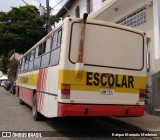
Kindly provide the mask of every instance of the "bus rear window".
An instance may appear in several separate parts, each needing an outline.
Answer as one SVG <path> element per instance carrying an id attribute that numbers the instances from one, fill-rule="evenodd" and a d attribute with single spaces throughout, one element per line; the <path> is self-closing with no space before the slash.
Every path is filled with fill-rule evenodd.
<path id="1" fill-rule="evenodd" d="M 126 30 L 107 26 L 91 24 L 87 24 L 86 26 L 86 30 L 84 46 L 84 56 L 83 60 L 86 66 L 87 65 L 98 66 L 103 67 L 107 67 L 123 69 L 137 70 L 141 70 L 143 68 L 144 62 L 144 47 L 143 36 L 140 34 Z M 80 23 L 73 23 L 72 28 L 71 42 L 70 49 L 70 53 L 69 58 L 72 63 L 76 63 L 78 60 L 79 43 L 80 39 L 81 25 Z"/>

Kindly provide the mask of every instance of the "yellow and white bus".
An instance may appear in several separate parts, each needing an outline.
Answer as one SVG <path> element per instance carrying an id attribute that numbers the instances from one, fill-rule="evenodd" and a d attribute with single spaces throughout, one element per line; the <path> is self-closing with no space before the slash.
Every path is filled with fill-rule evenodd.
<path id="1" fill-rule="evenodd" d="M 86 22 L 86 16 L 84 19 L 67 17 L 61 26 L 48 34 L 36 44 L 31 49 L 27 51 L 19 62 L 16 92 L 21 104 L 24 102 L 32 107 L 33 117 L 37 121 L 42 113 L 47 118 L 55 117 L 76 116 L 142 116 L 144 113 L 144 96 L 146 84 L 146 34 L 141 31 L 113 23 L 88 19 Z"/>

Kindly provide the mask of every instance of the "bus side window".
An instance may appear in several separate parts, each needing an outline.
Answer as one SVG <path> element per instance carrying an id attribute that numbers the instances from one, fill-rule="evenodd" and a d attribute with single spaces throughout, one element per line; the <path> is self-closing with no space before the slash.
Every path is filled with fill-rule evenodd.
<path id="1" fill-rule="evenodd" d="M 18 65 L 18 73 L 21 73 L 21 64 L 22 60 L 23 59 L 19 60 Z"/>
<path id="2" fill-rule="evenodd" d="M 41 67 L 42 68 L 48 67 L 50 58 L 50 53 L 49 52 L 43 55 L 42 54 Z"/>
<path id="3" fill-rule="evenodd" d="M 34 60 L 35 56 L 35 51 L 37 50 L 33 49 L 31 52 L 30 57 L 30 61 Z"/>
<path id="4" fill-rule="evenodd" d="M 25 72 L 24 71 L 25 58 L 25 57 L 22 58 L 21 69 L 21 73 Z"/>
<path id="5" fill-rule="evenodd" d="M 35 59 L 34 62 L 34 68 L 35 70 L 39 68 L 40 67 L 41 57 L 39 55 L 39 47 L 40 47 L 39 45 L 36 49 Z"/>
<path id="6" fill-rule="evenodd" d="M 27 57 L 27 62 L 31 61 L 30 60 L 30 58 L 31 52 L 28 52 Z"/>
<path id="7" fill-rule="evenodd" d="M 46 51 L 46 42 L 47 41 L 43 42 L 42 47 L 42 53 L 43 55 Z"/>
<path id="8" fill-rule="evenodd" d="M 36 47 L 35 52 L 35 58 L 39 57 L 38 56 L 39 47 Z"/>
<path id="9" fill-rule="evenodd" d="M 40 44 L 39 47 L 38 51 L 38 55 L 39 57 L 42 53 L 42 44 Z"/>
<path id="10" fill-rule="evenodd" d="M 51 51 L 50 65 L 50 66 L 54 66 L 58 65 L 60 57 L 60 47 L 57 48 Z"/>
<path id="11" fill-rule="evenodd" d="M 46 41 L 44 42 L 42 44 L 41 43 L 39 47 L 38 56 L 39 56 L 45 53 L 46 49 Z"/>
<path id="12" fill-rule="evenodd" d="M 35 57 L 35 51 L 37 50 L 33 49 L 31 52 L 30 57 L 29 67 L 28 70 L 31 71 L 33 70 L 33 61 Z"/>
<path id="13" fill-rule="evenodd" d="M 50 66 L 54 66 L 58 65 L 60 57 L 60 48 L 61 42 L 62 30 L 60 30 L 54 34 L 53 41 L 52 49 L 51 54 L 50 62 Z"/>
<path id="14" fill-rule="evenodd" d="M 42 55 L 41 64 L 41 68 L 43 68 L 48 67 L 50 58 L 50 54 L 51 42 L 51 38 L 49 38 L 46 42 L 46 50 L 45 51 L 46 53 Z"/>
<path id="15" fill-rule="evenodd" d="M 53 36 L 53 38 L 52 49 L 55 49 L 57 46 L 57 41 L 58 33 L 56 31 Z"/>
<path id="16" fill-rule="evenodd" d="M 39 57 L 35 59 L 34 64 L 34 69 L 38 69 L 40 67 L 40 63 L 41 57 Z"/>
<path id="17" fill-rule="evenodd" d="M 30 54 L 29 52 L 25 57 L 25 62 L 24 71 L 27 72 L 28 70 L 28 65 Z"/>
<path id="18" fill-rule="evenodd" d="M 57 43 L 57 47 L 59 47 L 61 44 L 61 42 L 62 30 L 59 30 L 58 35 Z"/>
<path id="19" fill-rule="evenodd" d="M 49 52 L 51 49 L 51 38 L 49 38 L 46 42 L 46 52 Z"/>

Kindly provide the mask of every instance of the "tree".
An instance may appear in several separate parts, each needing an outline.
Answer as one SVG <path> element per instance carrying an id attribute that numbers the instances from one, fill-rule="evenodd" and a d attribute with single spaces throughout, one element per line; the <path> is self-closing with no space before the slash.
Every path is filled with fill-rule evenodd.
<path id="1" fill-rule="evenodd" d="M 16 76 L 18 64 L 18 59 L 17 61 L 14 57 L 13 59 L 9 60 L 7 67 L 8 69 L 7 74 L 9 79 L 14 80 L 16 79 Z"/>
<path id="2" fill-rule="evenodd" d="M 13 55 L 9 52 L 15 52 L 24 53 L 29 49 L 37 42 L 46 34 L 46 31 L 44 27 L 45 23 L 45 21 L 38 16 L 38 9 L 36 7 L 32 6 L 22 6 L 24 7 L 17 8 L 13 7 L 10 11 L 6 13 L 4 12 L 0 12 L 0 58 L 0 69 L 5 75 L 7 72 L 7 64 L 11 55 Z M 32 8 L 35 12 L 36 10 L 37 14 L 36 14 L 30 9 Z"/>
<path id="3" fill-rule="evenodd" d="M 36 7 L 32 6 L 22 6 L 24 7 L 17 8 L 13 7 L 12 10 L 7 13 L 1 12 L 0 13 L 0 49 L 2 50 L 1 53 L 5 53 L 5 54 L 9 52 L 9 50 L 15 50 L 16 52 L 23 53 L 27 51 L 29 49 L 39 40 L 46 34 L 45 28 L 44 27 L 45 21 L 42 19 L 31 10 L 31 8 L 38 13 L 38 9 Z"/>
<path id="4" fill-rule="evenodd" d="M 28 50 L 46 34 L 47 34 L 47 32 L 45 28 L 45 19 L 42 19 L 39 15 L 38 9 L 34 6 L 30 6 L 32 5 L 28 6 L 23 6 L 18 8 L 14 7 L 8 12 L 0 12 L 0 59 L 0 70 L 4 73 L 6 74 L 7 72 L 7 68 L 6 64 L 7 64 L 12 54 L 9 52 L 13 52 L 24 53 Z M 58 21 L 58 18 L 54 17 L 56 16 L 51 16 L 51 23 L 53 24 Z"/>
<path id="5" fill-rule="evenodd" d="M 1 70 L 3 74 L 7 74 L 7 69 L 8 57 L 4 55 L 1 55 L 0 58 L 0 72 Z"/>

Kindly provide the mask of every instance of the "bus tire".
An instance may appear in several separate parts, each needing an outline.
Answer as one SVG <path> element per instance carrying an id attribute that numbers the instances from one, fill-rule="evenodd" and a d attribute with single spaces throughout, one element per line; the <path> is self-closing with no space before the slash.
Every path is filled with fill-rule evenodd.
<path id="1" fill-rule="evenodd" d="M 20 99 L 19 98 L 19 103 L 20 105 L 24 105 L 24 102 Z"/>
<path id="2" fill-rule="evenodd" d="M 33 118 L 36 122 L 37 121 L 41 120 L 42 115 L 38 112 L 37 105 L 37 94 L 34 94 L 33 98 L 32 107 L 32 112 Z"/>

